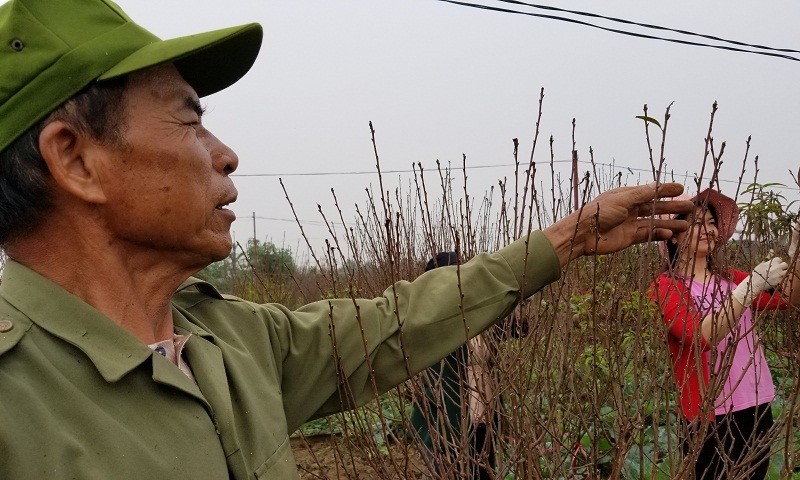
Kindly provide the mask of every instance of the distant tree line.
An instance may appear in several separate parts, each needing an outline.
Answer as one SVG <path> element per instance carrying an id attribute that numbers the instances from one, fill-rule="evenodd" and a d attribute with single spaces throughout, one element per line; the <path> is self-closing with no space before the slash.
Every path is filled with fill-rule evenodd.
<path id="1" fill-rule="evenodd" d="M 240 245 L 236 244 L 227 258 L 221 261 L 211 264 L 199 272 L 195 276 L 212 284 L 224 293 L 232 293 L 239 292 L 242 286 L 252 284 L 254 279 L 260 279 L 266 283 L 271 283 L 276 276 L 283 277 L 293 274 L 297 268 L 291 250 L 284 248 L 279 248 L 271 242 L 254 239 L 249 239 L 243 251 Z"/>

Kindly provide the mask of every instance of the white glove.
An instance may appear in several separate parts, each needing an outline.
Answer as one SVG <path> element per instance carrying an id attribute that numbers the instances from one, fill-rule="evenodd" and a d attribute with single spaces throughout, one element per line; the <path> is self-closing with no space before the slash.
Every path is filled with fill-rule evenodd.
<path id="1" fill-rule="evenodd" d="M 746 277 L 732 292 L 732 296 L 746 308 L 750 306 L 758 295 L 762 292 L 769 289 L 777 287 L 781 283 L 788 271 L 789 265 L 777 256 L 775 258 L 761 263 L 754 268 L 750 276 Z"/>

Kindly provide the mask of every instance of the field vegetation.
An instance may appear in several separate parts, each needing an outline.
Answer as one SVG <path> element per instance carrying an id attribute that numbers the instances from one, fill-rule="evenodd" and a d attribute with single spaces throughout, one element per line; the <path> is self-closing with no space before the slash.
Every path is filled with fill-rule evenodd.
<path id="1" fill-rule="evenodd" d="M 484 335 L 489 348 L 493 395 L 482 399 L 499 420 L 491 426 L 499 479 L 649 479 L 690 478 L 698 439 L 687 434 L 687 427 L 676 411 L 676 389 L 665 338 L 665 327 L 658 310 L 645 293 L 662 268 L 657 246 L 647 243 L 613 255 L 585 257 L 568 265 L 561 280 L 523 302 L 513 324 L 498 324 Z M 356 218 L 345 218 L 333 192 L 333 205 L 319 211 L 329 226 L 329 237 L 322 249 L 310 244 L 310 262 L 298 265 L 290 252 L 255 239 L 237 247 L 230 258 L 199 273 L 228 292 L 259 302 L 278 302 L 291 306 L 332 297 L 373 297 L 382 295 L 392 283 L 421 275 L 425 262 L 438 251 L 457 250 L 463 258 L 500 247 L 534 229 L 543 228 L 577 208 L 603 190 L 621 185 L 621 174 L 594 164 L 593 151 L 589 150 L 590 167 L 573 178 L 561 179 L 553 165 L 553 143 L 539 137 L 541 102 L 530 155 L 521 153 L 517 139 L 508 147 L 517 167 L 490 190 L 473 196 L 466 168 L 425 170 L 417 163 L 413 180 L 405 187 L 385 191 L 382 181 L 357 208 Z M 296 433 L 295 451 L 303 478 L 397 479 L 402 478 L 465 478 L 477 462 L 487 462 L 487 457 L 434 451 L 432 457 L 421 454 L 419 438 L 409 421 L 412 403 L 420 400 L 425 377 L 424 373 L 388 393 L 375 392 L 375 399 L 364 408 L 311 422 Z M 748 271 L 771 251 L 785 257 L 791 223 L 798 207 L 787 201 L 775 184 L 718 185 L 725 145 L 713 142 L 713 107 L 703 158 L 698 160 L 698 178 L 685 186 L 690 193 L 712 185 L 741 202 L 743 216 L 735 239 L 724 248 L 729 265 Z M 771 433 L 771 478 L 800 478 L 800 394 L 800 329 L 797 309 L 758 315 L 758 324 L 779 395 L 774 404 L 775 426 Z M 645 140 L 651 152 L 652 181 L 669 181 L 664 159 L 669 112 L 656 120 L 646 109 L 641 116 Z M 455 445 L 468 446 L 473 432 L 465 429 L 452 435 Z M 748 155 L 734 161 L 757 171 L 759 160 Z M 462 384 L 461 401 L 468 402 L 467 383 Z M 380 175 L 380 159 L 373 131 L 377 169 Z M 683 454 L 683 439 L 689 437 L 689 454 Z M 445 466 L 437 470 L 432 466 L 436 460 Z"/>

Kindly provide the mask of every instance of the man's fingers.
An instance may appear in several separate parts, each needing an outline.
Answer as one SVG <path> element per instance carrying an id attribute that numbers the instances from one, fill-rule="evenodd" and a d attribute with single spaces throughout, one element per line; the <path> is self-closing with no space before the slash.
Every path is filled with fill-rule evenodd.
<path id="1" fill-rule="evenodd" d="M 672 230 L 664 228 L 656 228 L 652 230 L 652 241 L 666 241 L 673 237 L 675 232 Z"/>
<path id="2" fill-rule="evenodd" d="M 670 182 L 658 185 L 657 198 L 675 197 L 683 193 L 684 189 L 683 185 L 679 183 Z M 655 182 L 650 185 L 655 189 Z"/>
<path id="3" fill-rule="evenodd" d="M 631 244 L 635 244 L 656 241 L 665 241 L 671 238 L 674 234 L 672 230 L 664 228 L 651 228 L 644 226 L 635 231 Z"/>
<path id="4" fill-rule="evenodd" d="M 694 203 L 688 200 L 673 200 L 671 201 L 658 201 L 644 204 L 639 206 L 637 210 L 637 216 L 644 217 L 651 215 L 662 215 L 669 214 L 674 215 L 691 213 L 695 208 Z"/>
<path id="5" fill-rule="evenodd" d="M 688 230 L 688 223 L 684 221 L 666 220 L 657 221 L 658 223 L 648 220 L 638 220 L 637 228 L 633 235 L 632 243 L 641 243 L 649 241 L 662 241 L 670 239 L 677 232 Z"/>
<path id="6" fill-rule="evenodd" d="M 665 198 L 674 197 L 680 195 L 684 189 L 682 185 L 678 183 L 665 183 L 659 184 L 656 190 L 656 183 L 653 182 L 649 184 L 635 187 L 631 187 L 630 193 L 635 204 L 643 204 L 658 198 Z"/>
<path id="7" fill-rule="evenodd" d="M 674 233 L 686 231 L 689 229 L 689 223 L 684 220 L 653 218 L 642 218 L 638 220 L 639 222 L 639 229 L 644 228 L 653 230 L 656 229 L 664 229 L 672 231 Z"/>

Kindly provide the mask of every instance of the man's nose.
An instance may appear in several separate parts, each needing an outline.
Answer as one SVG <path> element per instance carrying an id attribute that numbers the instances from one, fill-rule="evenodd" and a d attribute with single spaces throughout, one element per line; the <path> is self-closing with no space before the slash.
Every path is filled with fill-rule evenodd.
<path id="1" fill-rule="evenodd" d="M 231 175 L 238 167 L 239 159 L 235 152 L 228 146 L 214 137 L 215 144 L 211 153 L 213 165 L 215 170 L 225 175 Z"/>

